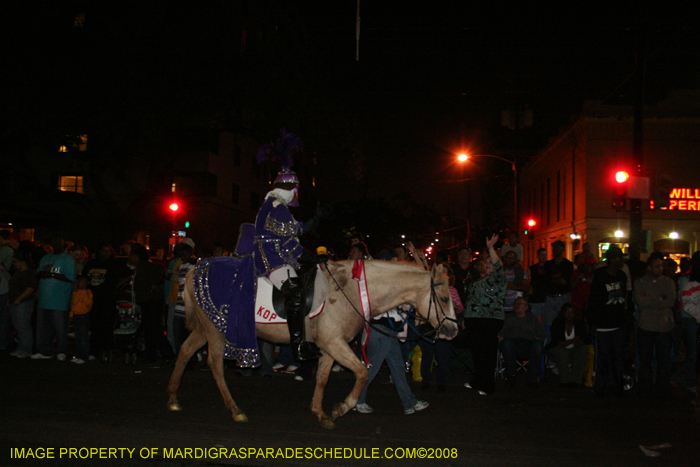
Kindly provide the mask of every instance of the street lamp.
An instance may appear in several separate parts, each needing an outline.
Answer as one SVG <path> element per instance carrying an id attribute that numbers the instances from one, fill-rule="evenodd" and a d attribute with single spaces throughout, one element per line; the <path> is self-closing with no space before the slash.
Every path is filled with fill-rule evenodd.
<path id="1" fill-rule="evenodd" d="M 457 160 L 461 163 L 466 162 L 471 157 L 487 157 L 501 160 L 511 164 L 513 172 L 514 194 L 514 225 L 513 227 L 515 231 L 519 230 L 518 192 L 518 182 L 517 165 L 515 160 L 511 160 L 497 155 L 484 154 L 468 155 L 463 153 L 457 156 Z"/>

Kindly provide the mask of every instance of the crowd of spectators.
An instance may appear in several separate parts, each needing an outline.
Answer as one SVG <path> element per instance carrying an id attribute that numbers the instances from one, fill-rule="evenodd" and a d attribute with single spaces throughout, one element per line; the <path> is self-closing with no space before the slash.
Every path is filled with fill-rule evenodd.
<path id="1" fill-rule="evenodd" d="M 516 386 L 518 370 L 523 369 L 529 387 L 536 388 L 546 373 L 558 375 L 560 385 L 571 389 L 590 385 L 598 396 L 625 395 L 625 375 L 631 367 L 641 396 L 670 397 L 673 364 L 684 363 L 680 371 L 684 387 L 694 393 L 697 385 L 697 347 L 700 318 L 700 252 L 679 264 L 655 251 L 642 262 L 639 247 L 631 246 L 627 262 L 621 249 L 611 245 L 600 262 L 586 243 L 570 262 L 565 256 L 565 243 L 558 241 L 551 243 L 551 259 L 546 248 L 538 249 L 536 259 L 530 266 L 523 264 L 523 249 L 516 232 L 511 234 L 498 252 L 499 237 L 486 239 L 487 249 L 475 253 L 466 242 L 439 256 L 449 277 L 454 307 L 460 323 L 459 342 L 470 350 L 472 378 L 464 385 L 486 396 L 496 391 L 496 377 L 500 374 L 511 387 Z M 19 358 L 70 360 L 78 365 L 92 360 L 109 361 L 115 353 L 114 328 L 119 325 L 118 302 L 127 301 L 139 311 L 142 332 L 138 350 L 147 362 L 171 362 L 187 336 L 182 293 L 187 272 L 197 261 L 193 239 L 183 238 L 170 250 L 160 246 L 151 251 L 134 241 L 122 245 L 119 258 L 110 244 L 101 244 L 92 251 L 55 237 L 42 246 L 5 230 L 0 232 L 0 348 Z M 417 399 L 404 379 L 414 353 L 422 355 L 419 376 L 422 391 L 430 391 L 435 380 L 438 392 L 447 392 L 454 353 L 453 342 L 420 338 L 430 330 L 418 323 L 398 341 L 398 330 L 409 321 L 404 310 L 398 309 L 373 324 L 386 332 L 370 334 L 364 353 L 375 360 L 370 380 L 376 376 L 383 361 L 387 362 L 406 413 L 424 409 L 428 404 Z M 265 377 L 278 371 L 306 369 L 301 379 L 309 379 L 313 368 L 293 361 L 283 345 L 275 364 L 272 345 L 261 343 Z M 376 249 L 375 260 L 412 261 L 416 253 L 401 245 Z M 356 234 L 348 245 L 348 260 L 368 260 L 372 258 L 362 236 Z M 213 248 L 199 255 L 224 256 L 223 244 L 215 244 Z M 366 403 L 368 385 L 362 395 L 358 411 L 369 414 L 372 410 Z M 358 356 L 362 356 L 362 336 L 357 337 Z M 75 341 L 74 354 L 69 359 L 69 341 Z"/>

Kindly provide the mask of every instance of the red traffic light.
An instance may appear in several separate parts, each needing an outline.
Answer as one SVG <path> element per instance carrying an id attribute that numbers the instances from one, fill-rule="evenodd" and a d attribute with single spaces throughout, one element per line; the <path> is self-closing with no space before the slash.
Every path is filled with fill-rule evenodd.
<path id="1" fill-rule="evenodd" d="M 169 206 L 169 208 L 172 212 L 176 212 L 179 208 L 178 204 L 176 203 L 171 203 Z"/>
<path id="2" fill-rule="evenodd" d="M 536 221 L 534 219 L 530 219 L 529 221 L 528 219 L 527 225 L 532 228 L 533 227 L 536 225 Z"/>
<path id="3" fill-rule="evenodd" d="M 623 171 L 617 171 L 615 175 L 615 180 L 619 183 L 621 184 L 627 182 L 629 179 L 629 175 L 627 172 Z"/>

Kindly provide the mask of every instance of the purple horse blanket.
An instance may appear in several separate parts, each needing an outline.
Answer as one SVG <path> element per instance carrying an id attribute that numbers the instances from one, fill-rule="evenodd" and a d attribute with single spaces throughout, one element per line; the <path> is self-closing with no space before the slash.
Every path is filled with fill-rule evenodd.
<path id="1" fill-rule="evenodd" d="M 253 256 L 241 257 L 219 257 L 206 259 L 197 263 L 194 278 L 194 292 L 197 303 L 214 325 L 225 337 L 224 359 L 236 359 L 240 367 L 252 367 L 260 365 L 255 326 L 255 279 Z"/>

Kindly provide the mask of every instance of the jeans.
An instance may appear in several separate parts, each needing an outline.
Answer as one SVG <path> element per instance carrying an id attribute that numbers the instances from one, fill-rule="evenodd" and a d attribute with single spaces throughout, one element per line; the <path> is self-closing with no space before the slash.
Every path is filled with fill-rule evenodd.
<path id="1" fill-rule="evenodd" d="M 552 347 L 549 351 L 556 363 L 559 372 L 561 384 L 571 383 L 582 384 L 584 371 L 587 365 L 589 353 L 589 346 L 585 345 L 579 345 L 569 349 L 564 346 L 558 346 Z"/>
<path id="2" fill-rule="evenodd" d="M 623 389 L 624 356 L 626 332 L 626 328 L 619 328 L 615 330 L 602 332 L 598 331 L 595 338 L 595 373 L 594 390 L 599 393 L 603 393 L 606 390 L 616 393 L 621 393 Z"/>
<path id="3" fill-rule="evenodd" d="M 67 350 L 69 321 L 69 310 L 56 310 L 37 308 L 37 331 L 36 335 L 37 347 L 37 351 L 43 355 L 48 356 L 52 356 L 55 354 L 66 354 Z M 55 337 L 58 346 L 54 353 L 53 341 Z"/>
<path id="4" fill-rule="evenodd" d="M 442 339 L 436 340 L 434 344 L 423 339 L 418 342 L 422 352 L 421 373 L 423 383 L 429 385 L 432 380 L 432 367 L 433 357 L 435 357 L 435 361 L 437 365 L 436 378 L 439 386 L 446 386 L 450 376 L 452 349 L 450 342 Z"/>
<path id="5" fill-rule="evenodd" d="M 368 376 L 368 380 L 358 400 L 358 404 L 366 404 L 367 392 L 371 383 L 377 375 L 384 361 L 387 363 L 395 387 L 401 400 L 404 409 L 408 409 L 412 408 L 416 405 L 417 400 L 410 388 L 406 379 L 405 366 L 401 351 L 400 345 L 395 333 L 388 328 L 380 325 L 376 325 L 377 329 L 371 328 L 368 338 L 366 352 L 371 365 Z M 385 332 L 392 335 L 381 334 Z"/>
<path id="6" fill-rule="evenodd" d="M 670 384 L 671 364 L 672 332 L 655 332 L 638 329 L 637 334 L 637 345 L 640 361 L 639 378 L 640 392 L 650 394 L 654 385 L 657 395 L 669 395 L 671 388 Z M 653 383 L 653 375 L 652 366 L 654 354 L 656 352 L 657 373 L 655 386 Z"/>
<path id="7" fill-rule="evenodd" d="M 545 306 L 545 302 L 540 302 L 542 303 L 530 303 L 530 310 L 532 314 L 539 318 L 541 322 L 545 322 L 544 314 Z"/>
<path id="8" fill-rule="evenodd" d="M 173 320 L 173 338 L 175 346 L 175 355 L 179 355 L 180 349 L 185 340 L 187 339 L 190 333 L 186 328 L 185 319 L 183 316 L 174 315 Z"/>
<path id="9" fill-rule="evenodd" d="M 167 305 L 166 327 L 167 337 L 168 343 L 169 343 L 173 352 L 177 355 L 178 351 L 176 349 L 174 333 L 174 317 L 175 303 L 170 303 L 170 301 Z"/>
<path id="10" fill-rule="evenodd" d="M 4 350 L 8 348 L 12 340 L 12 325 L 9 307 L 7 304 L 9 293 L 5 293 L 0 295 L 0 350 Z"/>
<path id="11" fill-rule="evenodd" d="M 76 358 L 87 361 L 89 357 L 89 335 L 90 313 L 83 314 L 78 314 L 73 316 L 73 327 L 76 343 Z"/>
<path id="12" fill-rule="evenodd" d="M 548 295 L 546 299 L 543 314 L 542 324 L 545 326 L 551 327 L 552 323 L 559 313 L 563 305 L 571 301 L 571 294 L 567 293 L 559 296 Z"/>
<path id="13" fill-rule="evenodd" d="M 541 340 L 520 338 L 510 339 L 506 338 L 501 341 L 499 345 L 503 356 L 506 374 L 507 377 L 514 377 L 518 367 L 517 360 L 527 360 L 526 369 L 527 367 L 527 378 L 529 382 L 538 382 L 541 372 L 541 364 L 542 360 L 543 344 Z"/>
<path id="14" fill-rule="evenodd" d="M 686 380 L 689 386 L 694 387 L 697 383 L 697 355 L 698 333 L 700 326 L 694 318 L 688 318 L 682 317 L 681 320 L 684 338 L 686 346 L 686 365 L 687 371 Z"/>
<path id="15" fill-rule="evenodd" d="M 263 376 L 272 376 L 273 372 L 272 368 L 274 363 L 274 344 L 269 342 L 258 339 L 258 343 L 259 351 L 261 359 L 261 372 Z"/>
<path id="16" fill-rule="evenodd" d="M 10 313 L 13 325 L 17 332 L 18 340 L 18 345 L 17 350 L 22 351 L 29 355 L 32 353 L 34 340 L 31 320 L 34 310 L 35 300 L 28 300 L 16 305 L 9 305 Z"/>

